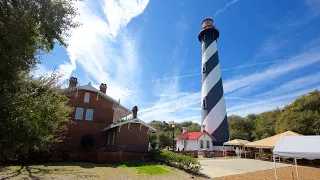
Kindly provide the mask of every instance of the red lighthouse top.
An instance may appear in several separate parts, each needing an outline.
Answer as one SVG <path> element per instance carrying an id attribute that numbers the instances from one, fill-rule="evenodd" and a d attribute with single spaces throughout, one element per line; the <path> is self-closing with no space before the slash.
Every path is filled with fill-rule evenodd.
<path id="1" fill-rule="evenodd" d="M 211 28 L 215 28 L 213 25 L 213 21 L 214 23 L 213 19 L 209 18 L 207 18 L 203 20 L 202 23 L 202 27 L 201 31 L 205 29 Z"/>
<path id="2" fill-rule="evenodd" d="M 214 25 L 213 27 L 213 21 L 214 23 L 213 19 L 209 18 L 207 18 L 202 21 L 202 27 L 198 35 L 198 38 L 201 43 L 205 38 L 207 34 L 208 36 L 206 37 L 212 37 L 212 33 L 213 35 L 214 40 L 216 40 L 219 36 L 219 32 L 215 27 Z"/>

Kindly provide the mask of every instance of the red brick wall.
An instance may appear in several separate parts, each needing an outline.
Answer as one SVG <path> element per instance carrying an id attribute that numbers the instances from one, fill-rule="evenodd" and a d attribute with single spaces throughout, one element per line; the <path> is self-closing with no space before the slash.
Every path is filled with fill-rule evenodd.
<path id="1" fill-rule="evenodd" d="M 66 139 L 62 142 L 58 144 L 60 150 L 61 149 L 82 149 L 81 140 L 81 139 L 84 135 L 89 134 L 93 136 L 94 138 L 94 144 L 96 148 L 104 147 L 106 139 L 106 133 L 101 130 L 107 126 L 109 124 L 97 123 L 82 121 L 77 121 L 73 124 L 69 125 L 69 129 L 66 136 Z"/>
<path id="2" fill-rule="evenodd" d="M 78 96 L 76 98 L 76 93 L 74 93 L 70 94 L 69 98 L 70 98 L 69 104 L 75 108 L 73 113 L 72 114 L 72 118 L 74 121 L 75 115 L 75 110 L 78 106 L 84 109 L 83 119 L 85 119 L 85 115 L 86 109 L 92 109 L 94 110 L 93 117 L 93 122 L 97 122 L 101 123 L 112 124 L 113 122 L 113 112 L 112 108 L 113 106 L 113 102 L 106 99 L 100 95 L 99 94 L 98 100 L 96 100 L 97 96 L 96 92 L 87 91 L 83 90 L 79 90 L 78 92 Z M 84 100 L 84 96 L 86 92 L 90 93 L 90 98 L 89 103 L 85 103 Z M 82 120 L 85 121 L 87 120 Z"/>
<path id="3" fill-rule="evenodd" d="M 149 141 L 148 136 L 148 128 L 144 126 L 141 126 L 141 131 L 140 128 L 140 124 L 135 124 L 131 123 L 129 129 L 128 128 L 129 123 L 124 125 L 120 128 L 120 133 L 118 127 L 116 133 L 116 137 L 115 142 L 118 148 L 123 150 L 124 151 L 134 151 L 147 152 L 148 150 Z"/>
<path id="4" fill-rule="evenodd" d="M 78 95 L 76 98 L 76 92 L 69 95 L 70 100 L 69 104 L 74 107 L 74 111 L 71 116 L 73 123 L 69 125 L 69 129 L 66 136 L 67 138 L 62 142 L 58 144 L 59 149 L 79 150 L 83 149 L 81 143 L 81 139 L 84 135 L 89 134 L 93 136 L 95 141 L 94 144 L 96 148 L 101 148 L 106 146 L 107 140 L 109 133 L 114 131 L 116 132 L 115 139 L 115 145 L 111 145 L 112 141 L 112 137 L 109 144 L 108 149 L 111 150 L 136 151 L 144 152 L 148 152 L 148 147 L 149 141 L 147 132 L 149 131 L 146 127 L 142 126 L 140 131 L 140 124 L 130 124 L 130 128 L 128 130 L 128 124 L 123 125 L 120 130 L 116 128 L 103 132 L 102 130 L 106 127 L 113 123 L 113 109 L 112 111 L 113 102 L 106 99 L 99 95 L 98 100 L 96 100 L 97 96 L 97 93 L 83 90 L 78 90 Z M 78 106 L 84 109 L 83 120 L 75 120 L 75 111 Z M 93 121 L 84 120 L 85 116 L 86 109 L 93 109 Z M 90 92 L 90 98 L 89 103 L 85 103 L 84 100 L 85 92 Z"/>
<path id="5" fill-rule="evenodd" d="M 68 126 L 69 129 L 67 133 L 66 138 L 64 141 L 58 144 L 59 149 L 82 149 L 81 142 L 81 138 L 86 134 L 90 134 L 94 137 L 95 143 L 94 143 L 96 148 L 100 148 L 105 146 L 106 137 L 106 133 L 101 130 L 106 127 L 113 123 L 113 109 L 112 111 L 113 102 L 110 101 L 99 95 L 98 100 L 96 100 L 97 96 L 96 92 L 87 91 L 83 90 L 79 90 L 76 98 L 76 91 L 68 96 L 70 99 L 69 104 L 74 107 L 74 111 L 71 116 L 73 123 Z M 84 109 L 83 120 L 75 120 L 75 111 L 78 106 Z M 93 121 L 84 120 L 85 118 L 86 109 L 93 109 Z M 90 98 L 89 103 L 85 103 L 84 98 L 85 92 L 90 92 Z"/>

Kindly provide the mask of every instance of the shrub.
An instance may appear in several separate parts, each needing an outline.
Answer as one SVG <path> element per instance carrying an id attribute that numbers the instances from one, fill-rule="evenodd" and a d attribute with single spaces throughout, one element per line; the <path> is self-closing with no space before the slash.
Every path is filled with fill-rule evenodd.
<path id="1" fill-rule="evenodd" d="M 181 154 L 177 154 L 171 151 L 165 150 L 152 150 L 151 152 L 153 159 L 157 161 L 168 165 L 194 174 L 199 174 L 200 170 L 201 170 L 201 166 L 198 160 L 192 157 Z"/>

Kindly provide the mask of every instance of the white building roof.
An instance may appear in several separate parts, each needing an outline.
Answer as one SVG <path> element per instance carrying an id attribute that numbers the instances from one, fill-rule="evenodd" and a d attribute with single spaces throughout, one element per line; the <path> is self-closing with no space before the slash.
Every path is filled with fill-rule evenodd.
<path id="1" fill-rule="evenodd" d="M 71 88 L 68 89 L 72 89 L 72 91 L 74 91 L 78 89 L 92 91 L 98 93 L 100 97 L 101 96 L 104 97 L 104 98 L 109 100 L 115 103 L 117 103 L 121 109 L 123 109 L 122 113 L 123 112 L 124 113 L 122 117 L 119 118 L 121 118 L 129 115 L 132 114 L 132 111 L 129 109 L 120 104 L 119 103 L 119 102 L 102 92 L 91 85 L 91 83 L 90 81 L 87 85 L 74 87 L 73 89 Z M 118 111 L 122 111 L 120 110 L 118 109 Z"/>
<path id="2" fill-rule="evenodd" d="M 134 119 L 122 122 L 117 122 L 113 124 L 111 124 L 111 125 L 104 128 L 103 131 L 105 131 L 109 129 L 115 128 L 116 127 L 121 126 L 125 124 L 131 123 L 140 124 L 144 126 L 149 128 L 150 129 L 154 131 L 155 131 L 157 130 L 143 121 L 137 118 L 135 119 Z"/>
<path id="3" fill-rule="evenodd" d="M 294 158 L 301 159 L 299 158 L 312 159 L 320 159 L 320 136 L 283 136 L 276 145 L 273 151 L 274 156 L 287 157 Z"/>

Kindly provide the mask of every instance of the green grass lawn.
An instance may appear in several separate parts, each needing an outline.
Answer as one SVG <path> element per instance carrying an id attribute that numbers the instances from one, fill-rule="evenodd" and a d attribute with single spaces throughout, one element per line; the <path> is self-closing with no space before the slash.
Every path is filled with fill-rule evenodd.
<path id="1" fill-rule="evenodd" d="M 138 170 L 138 174 L 143 175 L 164 175 L 169 174 L 169 167 L 165 166 L 166 165 L 161 165 L 153 163 L 146 164 L 136 163 L 133 164 L 131 163 L 127 164 L 123 164 L 118 167 L 125 168 L 131 168 L 133 167 L 137 169 Z"/>
<path id="2" fill-rule="evenodd" d="M 192 178 L 192 175 L 186 173 L 168 166 L 162 165 L 155 163 L 132 163 L 117 165 L 103 164 L 99 164 L 80 162 L 59 162 L 55 163 L 47 163 L 34 165 L 30 165 L 21 169 L 21 166 L 12 166 L 0 167 L 0 180 L 3 179 L 138 179 L 136 180 L 150 179 L 155 180 L 160 179 L 200 179 L 196 177 Z"/>

